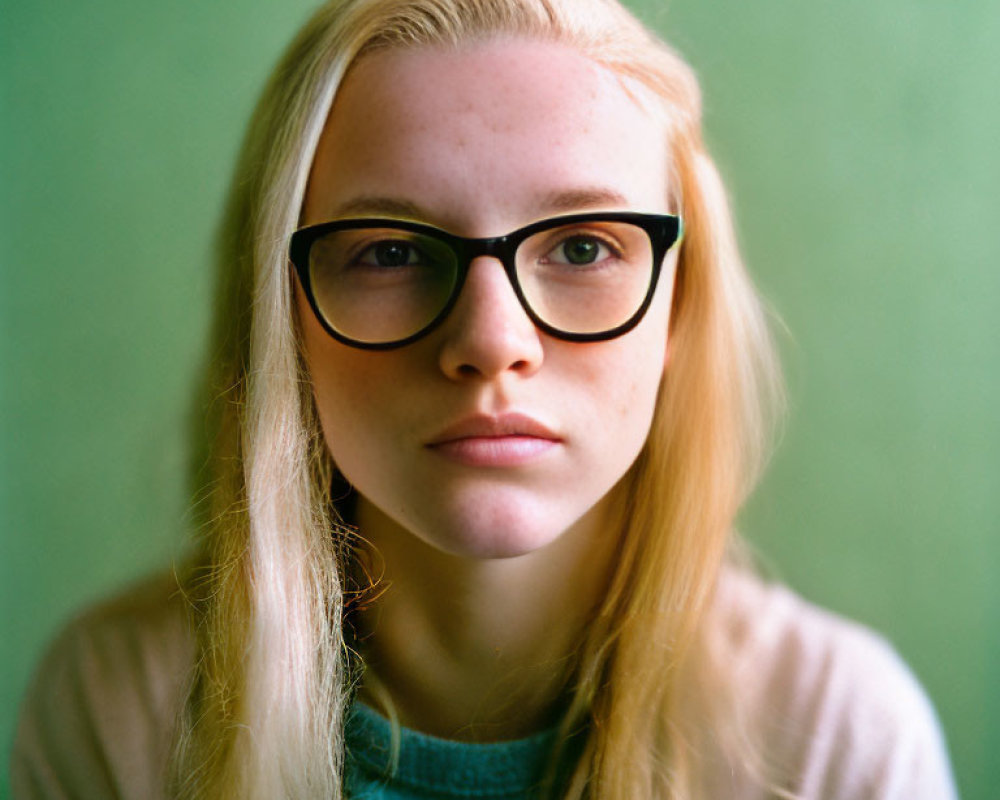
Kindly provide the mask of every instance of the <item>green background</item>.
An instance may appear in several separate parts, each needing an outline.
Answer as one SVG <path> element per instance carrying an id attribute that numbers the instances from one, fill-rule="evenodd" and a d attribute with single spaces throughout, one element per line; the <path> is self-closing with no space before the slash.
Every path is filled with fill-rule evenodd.
<path id="1" fill-rule="evenodd" d="M 683 51 L 699 71 L 705 92 L 707 135 L 734 198 L 741 240 L 753 273 L 790 332 L 782 338 L 791 396 L 791 418 L 767 479 L 742 525 L 780 575 L 807 597 L 882 630 L 910 663 L 940 710 L 964 798 L 988 798 L 1000 782 L 1000 706 L 990 666 L 1000 659 L 998 564 L 1000 288 L 1000 4 L 989 0 L 850 0 L 840 2 L 676 0 L 667 7 L 649 0 L 633 6 Z M 235 152 L 256 93 L 278 53 L 314 4 L 300 0 L 160 3 L 117 0 L 7 2 L 0 8 L 0 277 L 0 425 L 0 597 L 0 744 L 8 751 L 19 697 L 44 644 L 75 609 L 184 551 L 188 517 L 183 485 L 184 426 L 193 376 L 206 338 L 209 246 Z"/>

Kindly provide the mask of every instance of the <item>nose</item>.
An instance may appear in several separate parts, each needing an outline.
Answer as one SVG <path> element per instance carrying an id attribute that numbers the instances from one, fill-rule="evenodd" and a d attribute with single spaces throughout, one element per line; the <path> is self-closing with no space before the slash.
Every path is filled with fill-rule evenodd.
<path id="1" fill-rule="evenodd" d="M 497 259 L 483 256 L 473 261 L 458 299 L 443 327 L 443 338 L 439 354 L 440 367 L 447 377 L 456 380 L 475 378 L 491 379 L 509 371 L 525 377 L 537 371 L 543 361 L 543 347 L 540 333 L 522 307 L 501 263 Z"/>

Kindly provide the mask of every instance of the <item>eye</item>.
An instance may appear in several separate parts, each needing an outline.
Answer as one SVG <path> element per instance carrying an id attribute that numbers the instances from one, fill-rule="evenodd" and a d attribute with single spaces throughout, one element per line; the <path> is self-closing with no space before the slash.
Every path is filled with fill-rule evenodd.
<path id="1" fill-rule="evenodd" d="M 550 262 L 582 266 L 593 264 L 608 258 L 613 254 L 607 244 L 597 237 L 586 235 L 574 235 L 567 238 L 557 245 L 549 254 L 547 258 Z"/>
<path id="2" fill-rule="evenodd" d="M 390 268 L 421 264 L 426 260 L 420 250 L 408 242 L 400 240 L 384 240 L 371 245 L 364 249 L 357 257 L 357 263 L 367 266 Z"/>

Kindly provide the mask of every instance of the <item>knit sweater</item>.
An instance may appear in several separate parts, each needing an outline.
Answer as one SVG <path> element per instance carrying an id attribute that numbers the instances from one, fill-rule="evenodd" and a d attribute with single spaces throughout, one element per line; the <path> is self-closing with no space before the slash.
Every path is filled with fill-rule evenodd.
<path id="1" fill-rule="evenodd" d="M 753 740 L 779 770 L 780 786 L 807 800 L 953 800 L 957 795 L 940 727 L 927 697 L 907 667 L 884 640 L 864 628 L 812 606 L 787 589 L 732 569 L 723 574 L 716 600 L 723 622 L 724 664 L 746 707 Z M 43 659 L 23 705 L 10 765 L 14 800 L 111 800 L 163 800 L 174 722 L 181 707 L 195 655 L 191 626 L 175 585 L 165 579 L 144 586 L 86 613 L 68 626 Z M 397 770 L 388 770 L 392 731 L 387 720 L 357 702 L 348 717 L 346 787 L 353 800 L 423 800 L 427 798 L 528 798 L 555 739 L 551 730 L 517 741 L 477 744 L 440 739 L 402 728 Z M 759 800 L 776 796 L 722 753 L 706 752 L 700 763 L 707 798 Z"/>
<path id="2" fill-rule="evenodd" d="M 398 763 L 392 764 L 392 732 L 390 722 L 367 706 L 356 702 L 352 707 L 346 726 L 347 762 L 345 784 L 351 800 L 429 800 L 433 798 L 494 798 L 498 800 L 530 797 L 542 774 L 555 738 L 555 730 L 544 731 L 523 739 L 491 743 L 471 743 L 442 739 L 405 728 L 399 730 Z"/>

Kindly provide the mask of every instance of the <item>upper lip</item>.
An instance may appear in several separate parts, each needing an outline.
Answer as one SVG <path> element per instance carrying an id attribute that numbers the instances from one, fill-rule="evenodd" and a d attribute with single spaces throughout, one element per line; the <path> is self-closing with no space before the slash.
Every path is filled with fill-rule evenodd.
<path id="1" fill-rule="evenodd" d="M 430 446 L 467 438 L 517 436 L 525 436 L 559 441 L 561 437 L 536 419 L 520 413 L 503 413 L 494 415 L 490 414 L 479 414 L 464 418 L 446 427 L 433 436 L 426 444 Z"/>

